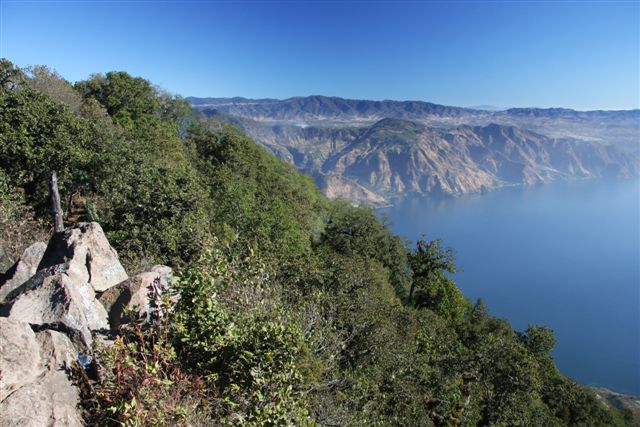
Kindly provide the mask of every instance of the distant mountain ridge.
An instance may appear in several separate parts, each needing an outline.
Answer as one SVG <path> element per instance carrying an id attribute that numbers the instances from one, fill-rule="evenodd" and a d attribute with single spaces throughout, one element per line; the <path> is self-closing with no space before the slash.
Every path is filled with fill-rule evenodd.
<path id="1" fill-rule="evenodd" d="M 294 97 L 281 100 L 268 98 L 262 99 L 252 99 L 240 97 L 228 98 L 204 98 L 190 97 L 186 98 L 198 109 L 215 108 L 230 114 L 249 118 L 259 116 L 276 120 L 294 119 L 306 116 L 317 116 L 326 118 L 347 117 L 355 117 L 374 113 L 389 118 L 404 118 L 400 116 L 414 117 L 420 119 L 426 114 L 441 115 L 445 116 L 452 115 L 477 114 L 491 116 L 515 115 L 555 117 L 605 117 L 626 116 L 640 119 L 640 109 L 626 110 L 594 110 L 584 111 L 565 108 L 501 108 L 489 106 L 485 109 L 478 107 L 460 107 L 450 106 L 421 101 L 367 100 L 314 95 L 305 97 Z"/>
<path id="2" fill-rule="evenodd" d="M 459 194 L 483 192 L 505 185 L 547 183 L 557 179 L 607 177 L 635 177 L 639 170 L 638 162 L 614 147 L 570 139 L 553 139 L 517 128 L 492 124 L 484 127 L 463 126 L 447 131 L 434 129 L 412 122 L 395 119 L 384 119 L 372 126 L 323 163 L 322 172 L 327 175 L 334 174 L 348 178 L 377 194 L 389 197 L 399 194 L 426 194 L 430 193 Z"/>
<path id="3" fill-rule="evenodd" d="M 463 194 L 489 191 L 504 185 L 530 185 L 562 179 L 605 177 L 631 177 L 640 174 L 637 143 L 639 135 L 640 110 L 620 111 L 578 111 L 560 108 L 514 108 L 502 111 L 491 111 L 445 106 L 419 101 L 379 101 L 351 100 L 333 97 L 314 96 L 291 98 L 286 100 L 231 98 L 188 98 L 203 113 L 238 124 L 258 142 L 307 173 L 313 176 L 327 195 L 380 204 L 406 194 Z"/>

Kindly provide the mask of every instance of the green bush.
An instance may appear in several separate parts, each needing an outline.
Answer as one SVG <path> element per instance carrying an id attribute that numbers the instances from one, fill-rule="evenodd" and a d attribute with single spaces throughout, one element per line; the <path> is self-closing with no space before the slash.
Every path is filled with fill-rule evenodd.
<path id="1" fill-rule="evenodd" d="M 302 365 L 307 357 L 302 332 L 290 318 L 272 289 L 260 263 L 253 259 L 243 261 L 229 260 L 219 251 L 214 251 L 196 268 L 185 271 L 181 276 L 177 286 L 180 296 L 173 325 L 183 361 L 206 380 L 208 386 L 221 403 L 220 421 L 224 424 L 261 425 L 299 425 L 312 424 L 302 390 L 304 380 Z"/>
<path id="2" fill-rule="evenodd" d="M 146 426 L 174 426 L 206 425 L 212 420 L 208 417 L 216 403 L 206 398 L 204 383 L 196 376 L 185 373 L 180 369 L 174 349 L 162 334 L 153 329 L 143 330 L 137 327 L 129 330 L 123 330 L 112 345 L 100 348 L 96 354 L 96 363 L 100 364 L 102 374 L 99 381 L 91 383 L 84 370 L 78 365 L 74 368 L 74 373 L 83 393 L 83 405 L 85 409 L 85 422 L 90 425 L 141 427 Z"/>
<path id="3" fill-rule="evenodd" d="M 39 234 L 41 220 L 48 219 L 47 181 L 52 168 L 58 171 L 63 202 L 76 191 L 86 199 L 87 218 L 99 221 L 130 272 L 157 263 L 167 263 L 179 268 L 178 301 L 166 329 L 123 330 L 115 346 L 98 355 L 107 375 L 83 399 L 94 424 L 137 425 L 383 425 L 625 425 L 626 421 L 597 401 L 591 392 L 559 373 L 549 353 L 556 341 L 551 330 L 536 326 L 517 334 L 506 321 L 491 316 L 480 300 L 472 307 L 450 276 L 456 271 L 453 252 L 438 240 L 418 242 L 413 251 L 371 210 L 351 207 L 347 202 L 327 202 L 310 180 L 229 125 L 213 126 L 197 117 L 185 100 L 163 93 L 146 80 L 120 71 L 94 76 L 73 86 L 48 69 L 35 67 L 25 72 L 0 59 L 0 249 L 11 258 Z"/>

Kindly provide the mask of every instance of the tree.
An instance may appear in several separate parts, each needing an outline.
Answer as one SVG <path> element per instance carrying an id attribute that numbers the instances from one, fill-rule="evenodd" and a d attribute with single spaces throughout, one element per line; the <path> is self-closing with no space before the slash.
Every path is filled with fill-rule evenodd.
<path id="1" fill-rule="evenodd" d="M 4 58 L 0 58 L 0 90 L 4 91 L 15 88 L 21 84 L 24 83 L 25 79 L 24 72 L 19 68 L 13 65 L 13 63 L 8 60 Z"/>
<path id="2" fill-rule="evenodd" d="M 45 66 L 38 65 L 29 67 L 26 69 L 29 78 L 26 80 L 26 84 L 31 88 L 46 94 L 55 99 L 69 106 L 72 112 L 79 114 L 82 104 L 82 96 L 74 89 L 72 85 L 56 72 Z"/>
<path id="3" fill-rule="evenodd" d="M 134 127 L 137 121 L 145 115 L 154 113 L 161 105 L 156 89 L 146 80 L 140 77 L 133 77 L 125 72 L 110 72 L 105 75 L 94 75 L 88 80 L 77 83 L 75 87 L 85 98 L 94 98 L 101 103 L 116 122 L 126 128 Z"/>
<path id="4" fill-rule="evenodd" d="M 543 326 L 529 325 L 525 334 L 521 336 L 521 338 L 526 347 L 535 355 L 548 355 L 555 345 L 556 341 L 553 331 L 549 327 Z"/>
<path id="5" fill-rule="evenodd" d="M 398 294 L 402 295 L 409 283 L 411 273 L 407 264 L 407 250 L 404 245 L 402 239 L 392 233 L 375 215 L 372 209 L 356 208 L 345 202 L 334 202 L 330 208 L 330 214 L 323 234 L 321 238 L 321 244 L 329 247 L 340 254 L 350 256 L 358 256 L 375 260 L 381 263 L 389 271 L 389 280 Z"/>
<path id="6" fill-rule="evenodd" d="M 454 254 L 452 249 L 448 247 L 442 248 L 440 239 L 429 241 L 422 239 L 417 242 L 416 250 L 409 255 L 409 263 L 413 272 L 414 279 L 411 285 L 408 300 L 412 302 L 416 286 L 427 287 L 436 280 L 441 278 L 445 272 L 454 273 L 457 271 L 454 261 Z"/>

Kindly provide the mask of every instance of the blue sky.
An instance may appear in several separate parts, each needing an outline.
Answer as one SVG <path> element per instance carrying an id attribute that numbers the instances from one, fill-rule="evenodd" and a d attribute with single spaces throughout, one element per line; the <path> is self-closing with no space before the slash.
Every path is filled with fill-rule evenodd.
<path id="1" fill-rule="evenodd" d="M 55 69 L 71 82 L 84 79 L 92 73 L 122 70 L 145 77 L 170 92 L 188 96 L 234 96 L 283 98 L 315 94 L 371 99 L 422 100 L 450 105 L 471 106 L 476 105 L 562 107 L 581 109 L 627 109 L 640 107 L 640 2 L 534 1 L 297 1 L 86 1 L 0 1 L 0 54 L 20 66 L 43 64 Z"/>

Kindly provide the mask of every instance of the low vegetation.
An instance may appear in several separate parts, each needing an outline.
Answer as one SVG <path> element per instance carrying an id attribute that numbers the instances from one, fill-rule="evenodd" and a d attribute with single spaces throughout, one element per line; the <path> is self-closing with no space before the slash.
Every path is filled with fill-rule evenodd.
<path id="1" fill-rule="evenodd" d="M 277 159 L 230 125 L 197 116 L 185 100 L 162 92 L 147 81 L 119 71 L 95 76 L 73 85 L 42 66 L 22 71 L 4 59 L 0 64 L 0 220 L 4 230 L 21 230 L 25 241 L 36 235 L 47 212 L 46 181 L 51 170 L 57 170 L 63 195 L 79 194 L 86 204 L 85 220 L 98 220 L 130 271 L 161 262 L 177 268 L 179 278 L 174 287 L 181 297 L 155 329 L 125 328 L 114 345 L 100 352 L 101 381 L 84 387 L 87 422 L 103 425 L 381 425 L 501 425 L 506 426 L 627 425 L 622 415 L 600 404 L 589 390 L 559 373 L 550 354 L 556 339 L 548 328 L 533 325 L 523 332 L 514 331 L 507 321 L 491 316 L 481 300 L 474 303 L 465 298 L 450 277 L 456 266 L 451 252 L 438 241 L 420 240 L 412 250 L 371 211 L 324 199 L 311 180 Z M 7 257 L 15 256 L 12 233 L 2 231 L 0 244 Z"/>

